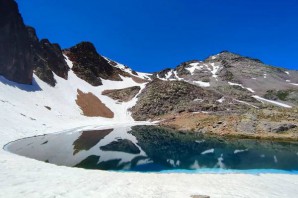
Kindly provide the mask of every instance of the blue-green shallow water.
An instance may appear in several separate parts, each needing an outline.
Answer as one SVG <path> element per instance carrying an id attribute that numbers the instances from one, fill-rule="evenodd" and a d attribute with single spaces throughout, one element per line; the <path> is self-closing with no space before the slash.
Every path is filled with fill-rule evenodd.
<path id="1" fill-rule="evenodd" d="M 213 137 L 197 134 L 186 134 L 181 132 L 153 126 L 135 126 L 133 127 L 127 127 L 101 130 L 97 130 L 52 134 L 22 139 L 8 144 L 5 149 L 13 153 L 49 163 L 65 166 L 76 167 L 88 169 L 95 169 L 126 172 L 142 172 L 173 173 L 219 173 L 223 174 L 236 173 L 258 174 L 263 173 L 271 173 L 298 174 L 298 142 L 287 142 L 265 141 L 245 139 L 233 139 Z"/>

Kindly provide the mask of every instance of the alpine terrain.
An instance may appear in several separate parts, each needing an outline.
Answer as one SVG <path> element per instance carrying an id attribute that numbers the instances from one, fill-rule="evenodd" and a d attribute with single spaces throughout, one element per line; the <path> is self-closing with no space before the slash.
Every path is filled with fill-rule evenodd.
<path id="1" fill-rule="evenodd" d="M 101 55 L 92 43 L 85 41 L 67 49 L 61 49 L 60 44 L 52 43 L 47 38 L 39 39 L 34 28 L 25 24 L 14 0 L 0 0 L 0 143 L 3 147 L 7 143 L 21 138 L 55 132 L 73 128 L 80 129 L 97 126 L 131 125 L 140 124 L 157 124 L 161 126 L 176 129 L 183 133 L 213 134 L 217 136 L 255 138 L 286 140 L 298 141 L 298 71 L 268 65 L 260 60 L 225 51 L 212 55 L 204 60 L 188 60 L 173 68 L 169 68 L 153 73 L 136 72 L 127 66 Z M 39 178 L 50 178 L 43 181 L 39 190 L 45 192 L 44 197 L 49 196 L 45 189 L 50 179 L 50 185 L 60 188 L 60 184 L 67 183 L 68 177 L 74 175 L 73 186 L 81 184 L 75 188 L 79 188 L 86 183 L 101 182 L 95 176 L 95 172 L 85 172 L 79 169 L 78 173 L 65 167 L 57 167 L 53 165 L 43 164 L 38 169 L 44 169 L 43 173 L 31 169 L 30 166 L 39 167 L 39 162 L 14 155 L 5 151 L 0 151 L 0 166 L 2 178 L 6 177 L 4 181 L 0 181 L 0 197 L 6 197 L 4 194 L 14 192 L 15 188 L 11 190 L 6 185 L 21 183 L 27 184 L 20 190 L 31 195 L 27 188 L 34 186 L 35 176 Z M 103 192 L 113 177 L 121 178 L 125 184 L 120 182 L 119 186 L 125 186 L 127 181 L 135 184 L 139 175 L 134 173 L 131 177 L 124 175 L 118 177 L 118 173 L 103 173 L 99 178 L 106 182 L 101 183 Z M 172 175 L 172 179 L 181 183 L 181 192 L 192 195 L 185 185 L 190 185 L 188 181 L 208 181 L 197 178 L 188 179 L 187 174 L 180 177 Z M 251 177 L 247 181 L 264 183 L 253 176 L 240 175 L 235 177 L 240 184 L 245 186 L 246 177 Z M 133 193 L 124 190 L 126 197 L 139 197 L 146 194 L 145 192 Z M 226 183 L 227 178 L 213 175 L 212 178 L 220 183 Z M 121 195 L 121 190 L 116 187 L 108 197 Z M 146 175 L 147 180 L 143 185 L 151 185 L 147 181 L 158 181 Z M 70 197 L 75 194 L 74 188 L 68 188 Z M 17 174 L 24 180 L 17 181 L 13 179 Z M 53 177 L 45 175 L 52 170 Z M 90 180 L 79 179 L 80 176 L 90 178 Z M 147 196 L 154 195 L 154 189 Z M 201 186 L 211 186 L 207 182 Z M 137 185 L 141 185 L 142 181 L 138 180 Z M 262 186 L 256 190 L 262 192 Z M 181 197 L 179 193 L 173 197 Z M 167 181 L 166 176 L 160 176 Z M 52 183 L 56 178 L 58 183 Z M 56 196 L 63 197 L 63 193 Z M 165 191 L 158 189 L 161 193 Z"/>

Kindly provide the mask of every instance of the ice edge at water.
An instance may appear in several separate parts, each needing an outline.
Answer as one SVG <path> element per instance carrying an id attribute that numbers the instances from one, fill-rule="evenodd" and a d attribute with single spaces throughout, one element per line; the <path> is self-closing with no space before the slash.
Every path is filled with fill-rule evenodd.
<path id="1" fill-rule="evenodd" d="M 116 171 L 114 172 L 132 172 L 151 173 L 163 173 L 161 174 L 168 173 L 175 173 L 194 174 L 240 174 L 256 174 L 254 175 L 263 174 L 285 174 L 296 175 L 298 174 L 298 170 L 289 170 L 269 169 L 251 169 L 247 170 L 231 169 L 211 168 L 204 168 L 200 169 L 193 170 L 179 169 L 168 170 L 156 171 L 131 171 L 126 170 Z"/>

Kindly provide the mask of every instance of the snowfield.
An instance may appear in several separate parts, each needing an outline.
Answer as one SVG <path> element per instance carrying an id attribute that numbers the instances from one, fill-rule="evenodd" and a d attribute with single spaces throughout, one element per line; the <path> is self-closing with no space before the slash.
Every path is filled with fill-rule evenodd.
<path id="1" fill-rule="evenodd" d="M 296 197 L 298 193 L 298 175 L 282 174 L 197 174 L 175 173 L 164 174 L 152 173 L 134 173 L 112 172 L 65 167 L 46 163 L 16 155 L 0 149 L 0 197 L 11 198 L 22 197 L 80 197 L 99 197 L 103 198 L 120 197 L 151 197 L 188 198 L 194 195 L 208 195 L 213 198 L 222 197 L 277 197 Z M 134 122 L 127 110 L 137 102 L 136 96 L 132 101 L 125 103 L 120 103 L 100 94 L 103 90 L 112 87 L 116 89 L 138 85 L 144 88 L 145 84 L 139 84 L 128 78 L 123 78 L 123 82 L 103 80 L 103 86 L 94 87 L 80 79 L 70 71 L 68 81 L 55 76 L 57 84 L 54 88 L 49 86 L 34 76 L 34 85 L 22 85 L 11 82 L 0 76 L 0 143 L 1 147 L 10 142 L 21 138 L 49 133 L 105 128 L 110 128 L 114 126 L 128 126 L 140 124 L 151 124 L 146 122 Z M 75 103 L 78 88 L 85 93 L 91 92 L 116 114 L 113 119 L 103 118 L 92 118 L 81 115 L 81 110 Z M 49 106 L 51 110 L 44 107 Z"/>

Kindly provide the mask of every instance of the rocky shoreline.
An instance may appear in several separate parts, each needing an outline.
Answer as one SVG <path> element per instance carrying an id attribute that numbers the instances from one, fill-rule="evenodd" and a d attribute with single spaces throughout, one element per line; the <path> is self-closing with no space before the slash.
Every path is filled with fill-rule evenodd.
<path id="1" fill-rule="evenodd" d="M 208 113 L 204 112 L 188 113 L 179 113 L 172 115 L 168 114 L 163 116 L 157 117 L 153 120 L 157 121 L 160 126 L 171 128 L 187 133 L 196 133 L 210 135 L 214 135 L 222 137 L 247 138 L 286 141 L 298 141 L 298 109 L 296 108 L 291 109 L 269 108 L 259 110 L 253 109 L 241 114 L 237 113 L 225 114 L 227 113 Z"/>

